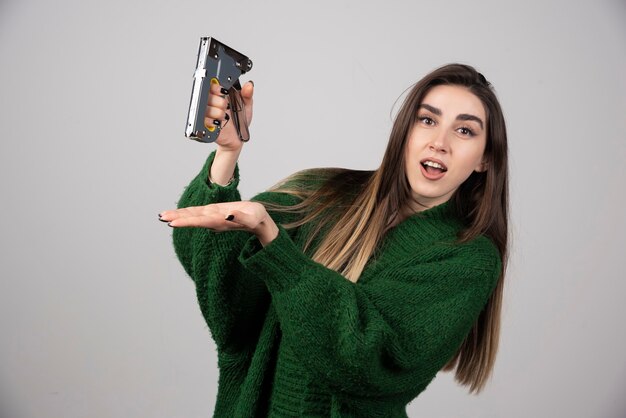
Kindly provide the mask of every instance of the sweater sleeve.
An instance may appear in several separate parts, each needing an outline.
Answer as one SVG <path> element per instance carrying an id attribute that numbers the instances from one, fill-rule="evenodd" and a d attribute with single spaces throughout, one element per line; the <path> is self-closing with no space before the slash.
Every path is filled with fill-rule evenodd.
<path id="1" fill-rule="evenodd" d="M 487 238 L 475 240 L 472 245 L 444 247 L 423 260 L 409 260 L 383 270 L 363 284 L 351 282 L 338 273 L 315 262 L 301 252 L 283 229 L 279 227 L 279 236 L 264 249 L 255 238 L 248 240 L 240 255 L 240 260 L 246 268 L 257 272 L 266 282 L 280 322 L 284 340 L 307 368 L 334 391 L 354 396 L 390 396 L 404 394 L 428 383 L 456 352 L 486 303 L 500 274 L 500 261 L 497 250 Z"/>
<path id="2" fill-rule="evenodd" d="M 182 208 L 196 206 L 202 206 L 213 203 L 238 201 L 241 200 L 239 192 L 237 188 L 239 181 L 239 171 L 237 165 L 235 169 L 233 181 L 228 186 L 222 186 L 208 182 L 208 177 L 215 155 L 215 151 L 210 154 L 198 175 L 192 179 L 189 185 L 185 189 L 177 204 L 177 208 Z M 173 242 L 176 254 L 188 275 L 195 280 L 194 274 L 194 248 L 193 243 L 204 235 L 200 232 L 206 232 L 199 228 L 175 228 L 173 231 Z"/>
<path id="3" fill-rule="evenodd" d="M 205 228 L 173 228 L 173 242 L 176 254 L 185 271 L 194 281 L 199 305 L 219 352 L 238 352 L 255 342 L 262 325 L 265 311 L 269 305 L 270 297 L 265 284 L 255 275 L 251 274 L 244 269 L 238 260 L 238 255 L 251 234 L 243 231 L 214 232 Z M 241 200 L 237 187 L 239 182 L 239 168 L 235 168 L 233 181 L 227 187 L 208 183 L 208 175 L 216 152 L 210 154 L 200 172 L 185 189 L 178 203 L 178 208 L 207 205 L 213 203 L 237 201 Z M 267 200 L 289 205 L 289 196 L 278 193 L 265 193 L 260 196 Z M 283 222 L 279 215 L 274 215 L 275 221 L 279 223 Z"/>
<path id="4" fill-rule="evenodd" d="M 244 284 L 246 278 L 238 270 L 237 255 L 250 235 L 240 231 L 216 233 L 204 228 L 173 228 L 173 243 L 176 254 L 184 269 L 194 282 L 200 308 L 219 351 L 238 351 L 244 344 L 233 331 L 241 324 L 252 325 L 245 321 L 246 313 L 243 305 L 251 312 L 260 307 L 263 289 L 250 279 Z M 235 168 L 233 181 L 226 186 L 208 183 L 208 176 L 216 152 L 211 152 L 200 172 L 185 189 L 177 204 L 178 208 L 207 205 L 213 203 L 236 201 L 241 200 L 237 187 L 239 182 L 239 169 Z"/>

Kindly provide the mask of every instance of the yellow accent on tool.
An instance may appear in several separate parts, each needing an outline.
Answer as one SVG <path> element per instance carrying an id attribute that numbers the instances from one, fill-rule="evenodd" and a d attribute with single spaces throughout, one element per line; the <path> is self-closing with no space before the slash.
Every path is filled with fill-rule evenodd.
<path id="1" fill-rule="evenodd" d="M 210 83 L 219 85 L 219 80 L 216 78 L 214 77 L 210 79 Z M 207 128 L 209 132 L 213 132 L 216 130 L 216 126 L 212 125 L 213 126 L 208 126 Z"/>

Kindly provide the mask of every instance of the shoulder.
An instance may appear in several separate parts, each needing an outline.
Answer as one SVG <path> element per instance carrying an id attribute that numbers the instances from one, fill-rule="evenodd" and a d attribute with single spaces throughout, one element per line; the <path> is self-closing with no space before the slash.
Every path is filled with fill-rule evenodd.
<path id="1" fill-rule="evenodd" d="M 392 265 L 387 264 L 388 272 L 391 276 L 410 278 L 409 280 L 432 281 L 440 284 L 447 283 L 454 287 L 464 287 L 469 286 L 478 289 L 491 290 L 495 285 L 502 274 L 502 264 L 500 254 L 494 243 L 487 237 L 482 235 L 466 242 L 457 242 L 456 238 L 439 239 L 414 246 L 410 252 Z"/>
<path id="2" fill-rule="evenodd" d="M 498 249 L 492 240 L 484 235 L 481 235 L 468 242 L 456 245 L 459 247 L 459 252 L 463 254 L 464 256 L 473 259 L 473 264 L 484 265 L 492 265 L 497 268 L 500 264 L 501 256 Z"/>
<path id="3" fill-rule="evenodd" d="M 450 252 L 447 263 L 450 268 L 457 271 L 463 272 L 463 278 L 468 282 L 483 288 L 489 292 L 494 288 L 502 274 L 502 259 L 498 249 L 491 239 L 483 235 L 481 235 L 465 243 L 455 243 L 450 245 Z"/>
<path id="4" fill-rule="evenodd" d="M 448 264 L 462 266 L 464 270 L 472 270 L 482 273 L 487 276 L 492 277 L 499 276 L 501 265 L 501 259 L 499 251 L 493 242 L 487 236 L 481 235 L 467 242 L 449 242 L 444 244 L 440 244 L 435 246 L 441 252 L 443 261 L 448 261 Z"/>

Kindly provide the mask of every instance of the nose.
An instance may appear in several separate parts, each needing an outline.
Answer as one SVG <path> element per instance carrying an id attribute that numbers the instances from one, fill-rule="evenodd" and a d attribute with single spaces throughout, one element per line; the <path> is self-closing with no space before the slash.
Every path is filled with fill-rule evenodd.
<path id="1" fill-rule="evenodd" d="M 430 149 L 436 152 L 440 152 L 444 153 L 448 152 L 448 140 L 445 131 L 442 130 L 431 138 L 429 146 Z"/>

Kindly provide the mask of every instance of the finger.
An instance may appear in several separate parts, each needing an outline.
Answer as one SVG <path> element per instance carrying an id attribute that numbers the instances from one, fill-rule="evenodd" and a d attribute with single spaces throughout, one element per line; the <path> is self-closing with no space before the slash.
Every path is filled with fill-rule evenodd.
<path id="1" fill-rule="evenodd" d="M 158 214 L 158 218 L 160 221 L 167 222 L 176 219 L 181 216 L 180 212 L 177 210 L 165 210 L 167 211 L 163 211 Z"/>
<path id="2" fill-rule="evenodd" d="M 208 229 L 215 232 L 220 232 L 242 230 L 246 230 L 248 228 L 236 222 L 227 221 L 222 214 L 213 214 L 210 216 L 196 216 L 176 219 L 172 221 L 168 222 L 169 227 L 178 228 L 196 227 Z"/>
<path id="3" fill-rule="evenodd" d="M 159 213 L 159 219 L 166 222 L 181 218 L 206 215 L 216 211 L 217 210 L 209 205 L 206 206 L 191 206 L 189 207 L 163 211 Z"/>
<path id="4" fill-rule="evenodd" d="M 228 101 L 226 98 L 215 96 L 210 96 L 208 105 L 205 110 L 205 118 L 209 118 L 214 120 L 227 121 L 231 118 L 226 111 L 228 108 Z M 209 121 L 208 123 L 209 127 L 213 121 Z"/>
<path id="5" fill-rule="evenodd" d="M 220 214 L 215 213 L 210 215 L 190 216 L 177 218 L 168 222 L 168 225 L 172 227 L 182 228 L 185 227 L 201 227 L 211 229 L 217 229 L 225 227 L 226 222 Z"/>
<path id="6" fill-rule="evenodd" d="M 207 107 L 205 111 L 205 118 L 217 119 L 218 120 L 223 120 L 227 119 L 226 116 L 226 111 L 224 108 L 208 106 Z"/>
<path id="7" fill-rule="evenodd" d="M 215 95 L 211 95 L 208 100 L 208 107 L 215 107 L 225 111 L 227 108 L 228 104 L 228 100 L 227 98 Z"/>
<path id="8" fill-rule="evenodd" d="M 228 90 L 222 87 L 216 79 L 211 79 L 210 86 L 210 90 L 211 95 L 222 96 L 222 97 L 228 94 Z"/>
<path id="9" fill-rule="evenodd" d="M 223 127 L 226 125 L 220 119 L 206 118 L 205 117 L 204 122 L 205 128 L 210 129 L 211 126 Z M 229 118 L 225 118 L 224 121 L 225 122 L 229 120 Z"/>
<path id="10" fill-rule="evenodd" d="M 245 83 L 241 90 L 241 96 L 244 102 L 244 103 L 247 107 L 251 106 L 253 102 L 254 86 L 254 82 L 252 81 L 247 81 L 249 82 Z"/>

